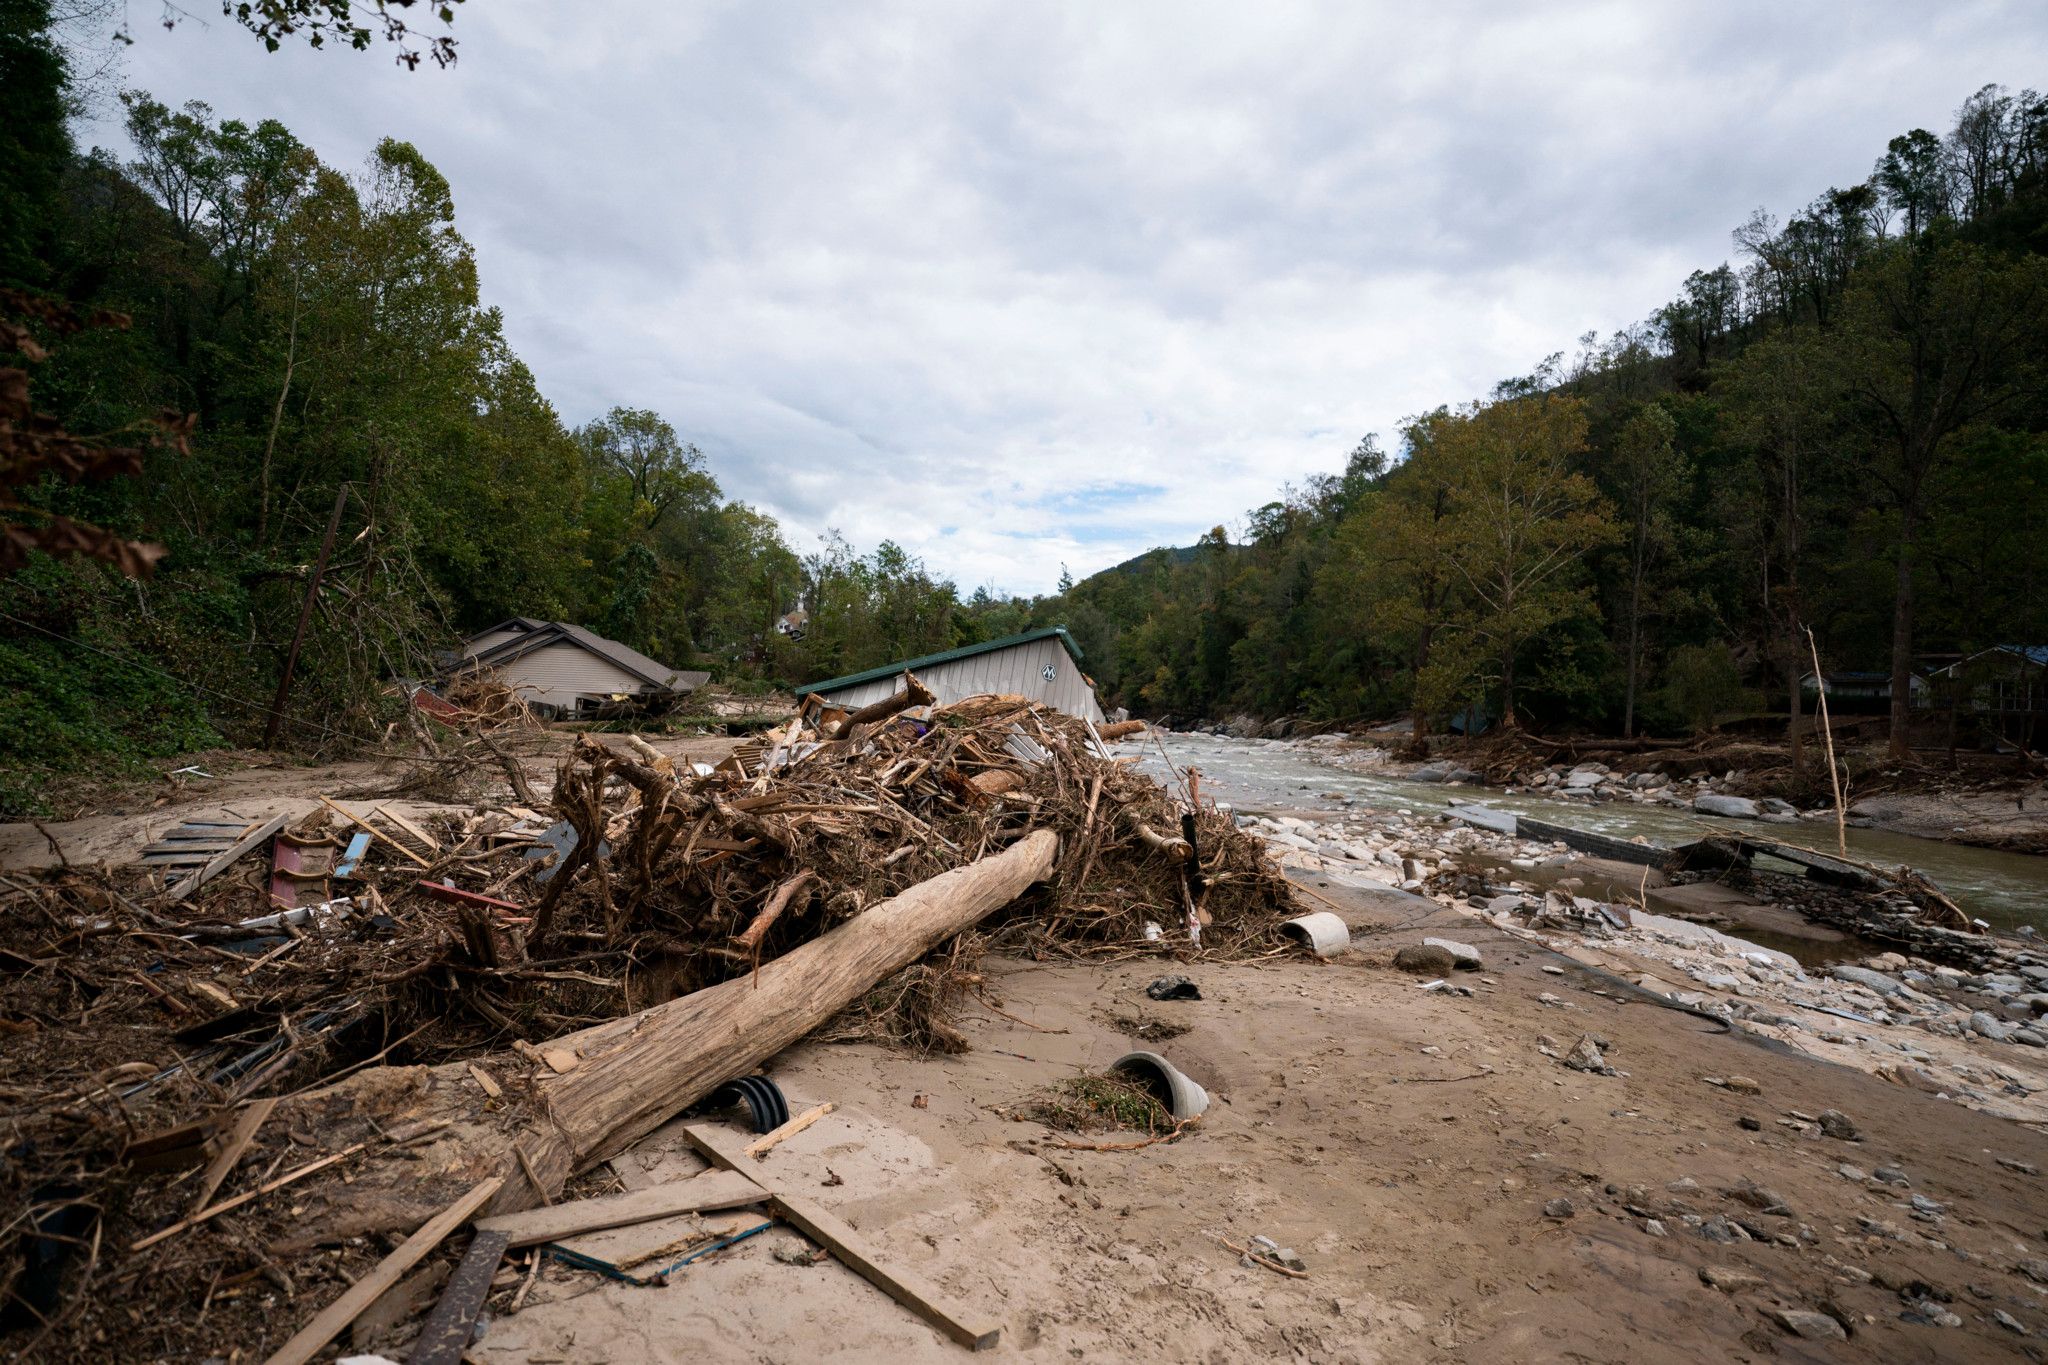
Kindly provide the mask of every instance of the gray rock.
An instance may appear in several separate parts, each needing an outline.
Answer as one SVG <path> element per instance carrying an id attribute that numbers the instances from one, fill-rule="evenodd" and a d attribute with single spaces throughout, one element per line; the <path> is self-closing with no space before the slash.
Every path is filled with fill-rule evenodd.
<path id="1" fill-rule="evenodd" d="M 1614 1070 L 1606 1061 L 1599 1046 L 1590 1035 L 1582 1035 L 1564 1059 L 1562 1064 L 1571 1069 L 1602 1075 L 1614 1075 Z"/>
<path id="2" fill-rule="evenodd" d="M 1866 1172 L 1850 1164 L 1844 1163 L 1837 1166 L 1838 1176 L 1853 1182 L 1862 1183 L 1868 1179 Z"/>
<path id="3" fill-rule="evenodd" d="M 1796 807 L 1780 798 L 1774 797 L 1765 797 L 1759 803 L 1765 811 L 1773 814 L 1797 816 L 1798 812 Z"/>
<path id="4" fill-rule="evenodd" d="M 1647 1235 L 1658 1238 L 1664 1238 L 1668 1236 L 1667 1230 L 1663 1222 L 1655 1218 L 1647 1218 L 1643 1220 L 1642 1229 Z"/>
<path id="5" fill-rule="evenodd" d="M 1876 1169 L 1873 1178 L 1882 1183 L 1899 1187 L 1910 1187 L 1911 1181 L 1901 1168 L 1894 1166 L 1884 1166 Z"/>
<path id="6" fill-rule="evenodd" d="M 2030 1176 L 2038 1176 L 2039 1168 L 2034 1164 L 2010 1158 L 1997 1157 L 1997 1164 L 2007 1169 Z"/>
<path id="7" fill-rule="evenodd" d="M 1905 988 L 1900 982 L 1882 973 L 1864 968 L 1839 964 L 1829 967 L 1829 972 L 1834 978 L 1865 987 L 1886 999 L 1900 995 Z"/>
<path id="8" fill-rule="evenodd" d="M 1482 966 L 1482 957 L 1479 951 L 1470 945 L 1440 937 L 1426 937 L 1423 945 L 1444 949 L 1453 957 L 1456 967 L 1465 969 L 1476 970 Z"/>
<path id="9" fill-rule="evenodd" d="M 1986 1011 L 1979 1010 L 1972 1013 L 1969 1022 L 1971 1030 L 1989 1040 L 2002 1042 L 2008 1041 L 2015 1030 L 2015 1026 L 2000 1021 Z"/>
<path id="10" fill-rule="evenodd" d="M 1801 1310 L 1771 1309 L 1768 1315 L 1788 1332 L 1805 1339 L 1846 1341 L 1847 1335 L 1841 1324 L 1834 1318 L 1824 1313 Z"/>
<path id="11" fill-rule="evenodd" d="M 1546 1217 L 1560 1220 L 1572 1218 L 1576 1212 L 1575 1204 L 1568 1198 L 1559 1197 L 1545 1204 L 1543 1212 Z"/>
<path id="12" fill-rule="evenodd" d="M 1411 780 L 1420 782 L 1441 783 L 1446 779 L 1448 769 L 1432 765 L 1417 769 L 1409 775 Z"/>
<path id="13" fill-rule="evenodd" d="M 2030 1335 L 2029 1330 L 2015 1318 L 2004 1310 L 1994 1309 L 1992 1314 L 1995 1320 L 2002 1326 L 2019 1335 L 2024 1336 Z"/>
<path id="14" fill-rule="evenodd" d="M 1761 812 L 1756 802 L 1747 798 L 1711 793 L 1703 793 L 1693 799 L 1693 810 L 1703 814 L 1716 815 L 1728 818 L 1757 819 Z"/>

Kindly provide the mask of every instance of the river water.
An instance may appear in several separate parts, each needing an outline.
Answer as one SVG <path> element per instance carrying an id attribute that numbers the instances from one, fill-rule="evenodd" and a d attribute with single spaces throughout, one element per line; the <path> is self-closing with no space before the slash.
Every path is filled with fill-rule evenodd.
<path id="1" fill-rule="evenodd" d="M 1241 740 L 1203 734 L 1165 733 L 1155 742 L 1118 746 L 1121 753 L 1143 754 L 1146 768 L 1159 776 L 1161 744 L 1176 766 L 1200 770 L 1204 793 L 1244 809 L 1341 810 L 1348 795 L 1356 806 L 1418 812 L 1445 810 L 1454 802 L 1480 804 L 1622 839 L 1640 836 L 1667 846 L 1689 841 L 1716 827 L 1831 852 L 1836 837 L 1832 822 L 1805 821 L 1796 826 L 1705 818 L 1668 807 L 1621 802 L 1560 801 L 1503 793 L 1497 789 L 1417 782 L 1394 776 L 1357 771 L 1316 760 L 1311 749 L 1284 742 Z M 1966 911 L 2008 930 L 2025 922 L 2048 933 L 2048 858 L 1994 851 L 1865 829 L 1848 830 L 1849 855 L 1877 865 L 1909 864 L 1929 877 Z"/>

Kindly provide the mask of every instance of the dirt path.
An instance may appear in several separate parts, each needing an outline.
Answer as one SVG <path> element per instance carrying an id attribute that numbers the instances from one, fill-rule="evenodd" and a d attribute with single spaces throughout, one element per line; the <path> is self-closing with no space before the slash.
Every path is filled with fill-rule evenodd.
<path id="1" fill-rule="evenodd" d="M 2048 1332 L 2048 1294 L 2013 1267 L 2041 1254 L 2048 1185 L 2004 1160 L 2048 1170 L 2048 1140 L 2028 1128 L 1731 1035 L 1696 1017 L 1619 998 L 1611 979 L 1461 915 L 1405 896 L 1331 889 L 1360 935 L 1360 951 L 1331 965 L 1302 960 L 1189 968 L 1205 999 L 1155 1005 L 1142 992 L 1164 964 L 1042 965 L 992 958 L 989 977 L 1004 1010 L 1057 1032 L 1039 1032 L 969 1006 L 970 1053 L 923 1060 L 874 1047 L 802 1044 L 771 1067 L 796 1104 L 832 1097 L 842 1108 L 768 1158 L 772 1169 L 834 1207 L 897 1258 L 1005 1324 L 998 1357 L 1170 1360 L 1929 1360 L 2040 1358 L 2038 1342 L 1993 1318 L 2001 1309 L 2030 1334 Z M 778 1261 L 802 1242 L 780 1227 L 678 1273 L 666 1288 L 629 1288 L 551 1267 L 522 1313 L 496 1323 L 476 1353 L 481 1360 L 958 1359 L 959 1351 L 841 1267 Z M 1217 1097 L 1199 1131 L 1179 1143 L 1119 1154 L 1053 1150 L 1043 1129 L 992 1112 L 1082 1068 L 1100 1068 L 1135 1045 L 1164 1050 Z M 1385 965 L 1394 948 L 1434 931 L 1475 944 L 1487 957 L 1468 998 L 1430 992 Z M 1297 1281 L 1243 1265 L 1213 1239 L 1263 1233 L 1301 1253 L 1311 1277 Z M 636 1184 L 687 1173 L 702 1164 L 661 1133 L 625 1161 Z M 1585 1032 L 1606 1039 L 1617 1077 L 1571 1071 L 1538 1050 L 1545 1034 L 1566 1050 Z M 1770 1309 L 1832 1313 L 1850 1326 L 1849 1342 L 1800 1339 L 1769 1318 Z M 1173 1042 L 1141 1045 L 1115 1031 L 1112 1014 L 1187 1025 Z M 1863 1140 L 1846 1142 L 1780 1120 L 1833 1108 L 1851 1117 Z M 1910 1188 L 1845 1178 L 1843 1167 L 1902 1169 Z M 1753 1077 L 1761 1095 L 1735 1095 L 1700 1079 Z M 1709 1241 L 1738 1219 L 1765 1240 Z M 1941 1207 L 1920 1220 L 1907 1202 L 1917 1193 Z M 1747 1179 L 1770 1195 L 1730 1196 Z M 1734 1289 L 1703 1283 L 1708 1266 Z"/>

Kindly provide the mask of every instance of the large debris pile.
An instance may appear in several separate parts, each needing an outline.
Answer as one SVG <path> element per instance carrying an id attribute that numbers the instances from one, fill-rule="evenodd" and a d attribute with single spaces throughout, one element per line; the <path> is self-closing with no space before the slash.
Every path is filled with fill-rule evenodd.
<path id="1" fill-rule="evenodd" d="M 0 1189 L 11 1223 L 0 1279 L 18 1345 L 90 1356 L 147 1323 L 153 1352 L 188 1352 L 360 1271 L 379 1254 L 378 1234 L 337 1245 L 309 1242 L 288 1209 L 326 1181 L 346 1178 L 354 1156 L 300 1185 L 136 1250 L 195 1204 L 200 1175 L 252 1101 L 304 1092 L 361 1068 L 494 1058 L 755 972 L 898 894 L 1046 830 L 1059 836 L 1053 876 L 979 927 L 1010 950 L 1037 955 L 1240 955 L 1273 951 L 1293 899 L 1262 845 L 1184 787 L 1176 794 L 1114 759 L 1084 724 L 1021 699 L 980 697 L 919 715 L 814 712 L 758 737 L 716 771 L 680 770 L 649 746 L 582 739 L 561 764 L 547 813 L 532 805 L 420 814 L 331 801 L 280 831 L 265 869 L 252 853 L 173 899 L 158 871 L 67 868 L 39 881 L 11 876 L 0 889 L 7 1050 L 0 1068 Z M 870 990 L 826 1032 L 955 1046 L 945 1013 L 982 940 L 965 934 Z M 223 1199 L 365 1139 L 375 1154 L 405 1139 L 397 1130 L 328 1132 L 298 1115 L 260 1129 L 217 1183 Z M 508 1084 L 507 1107 L 530 1101 Z"/>

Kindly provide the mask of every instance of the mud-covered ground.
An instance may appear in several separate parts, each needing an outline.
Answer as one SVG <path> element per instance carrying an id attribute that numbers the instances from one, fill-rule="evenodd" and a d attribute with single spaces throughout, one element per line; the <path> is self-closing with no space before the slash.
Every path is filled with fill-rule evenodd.
<path id="1" fill-rule="evenodd" d="M 1142 992 L 1159 967 L 989 962 L 1001 1008 L 1036 1028 L 970 1006 L 968 1054 L 924 1059 L 866 1046 L 800 1045 L 769 1068 L 798 1104 L 833 1098 L 841 1109 L 768 1157 L 766 1170 L 813 1192 L 899 1260 L 1005 1327 L 994 1357 L 1168 1360 L 1991 1360 L 2040 1358 L 2048 1292 L 2018 1266 L 2048 1277 L 2048 1143 L 2034 1129 L 1770 1046 L 1638 999 L 1619 980 L 1427 902 L 1328 886 L 1359 934 L 1359 951 L 1338 961 L 1190 967 L 1204 999 L 1154 1004 Z M 801 1239 L 779 1227 L 645 1289 L 551 1266 L 520 1313 L 494 1322 L 475 1355 L 490 1362 L 741 1359 L 949 1360 L 959 1349 L 838 1264 L 789 1265 Z M 1053 1080 L 1106 1065 L 1131 1046 L 1155 1046 L 1209 1088 L 1216 1103 L 1181 1141 L 1122 1153 L 1058 1150 L 1047 1130 L 998 1112 Z M 1429 991 L 1387 965 L 1394 949 L 1437 932 L 1461 938 L 1483 952 L 1482 970 L 1457 974 L 1471 996 Z M 622 1161 L 634 1183 L 684 1176 L 702 1165 L 675 1137 L 661 1133 Z M 1309 1273 L 1299 1280 L 1244 1265 L 1218 1242 L 1261 1234 L 1297 1251 Z M 1551 1056 L 1588 1034 L 1605 1040 L 1614 1076 L 1574 1072 Z M 1187 1028 L 1171 1041 L 1141 1045 L 1118 1031 L 1143 1018 Z M 1827 1137 L 1808 1120 L 1831 1108 L 1850 1118 L 1858 1140 Z M 1753 1080 L 1755 1095 L 1710 1084 L 1707 1078 Z"/>

